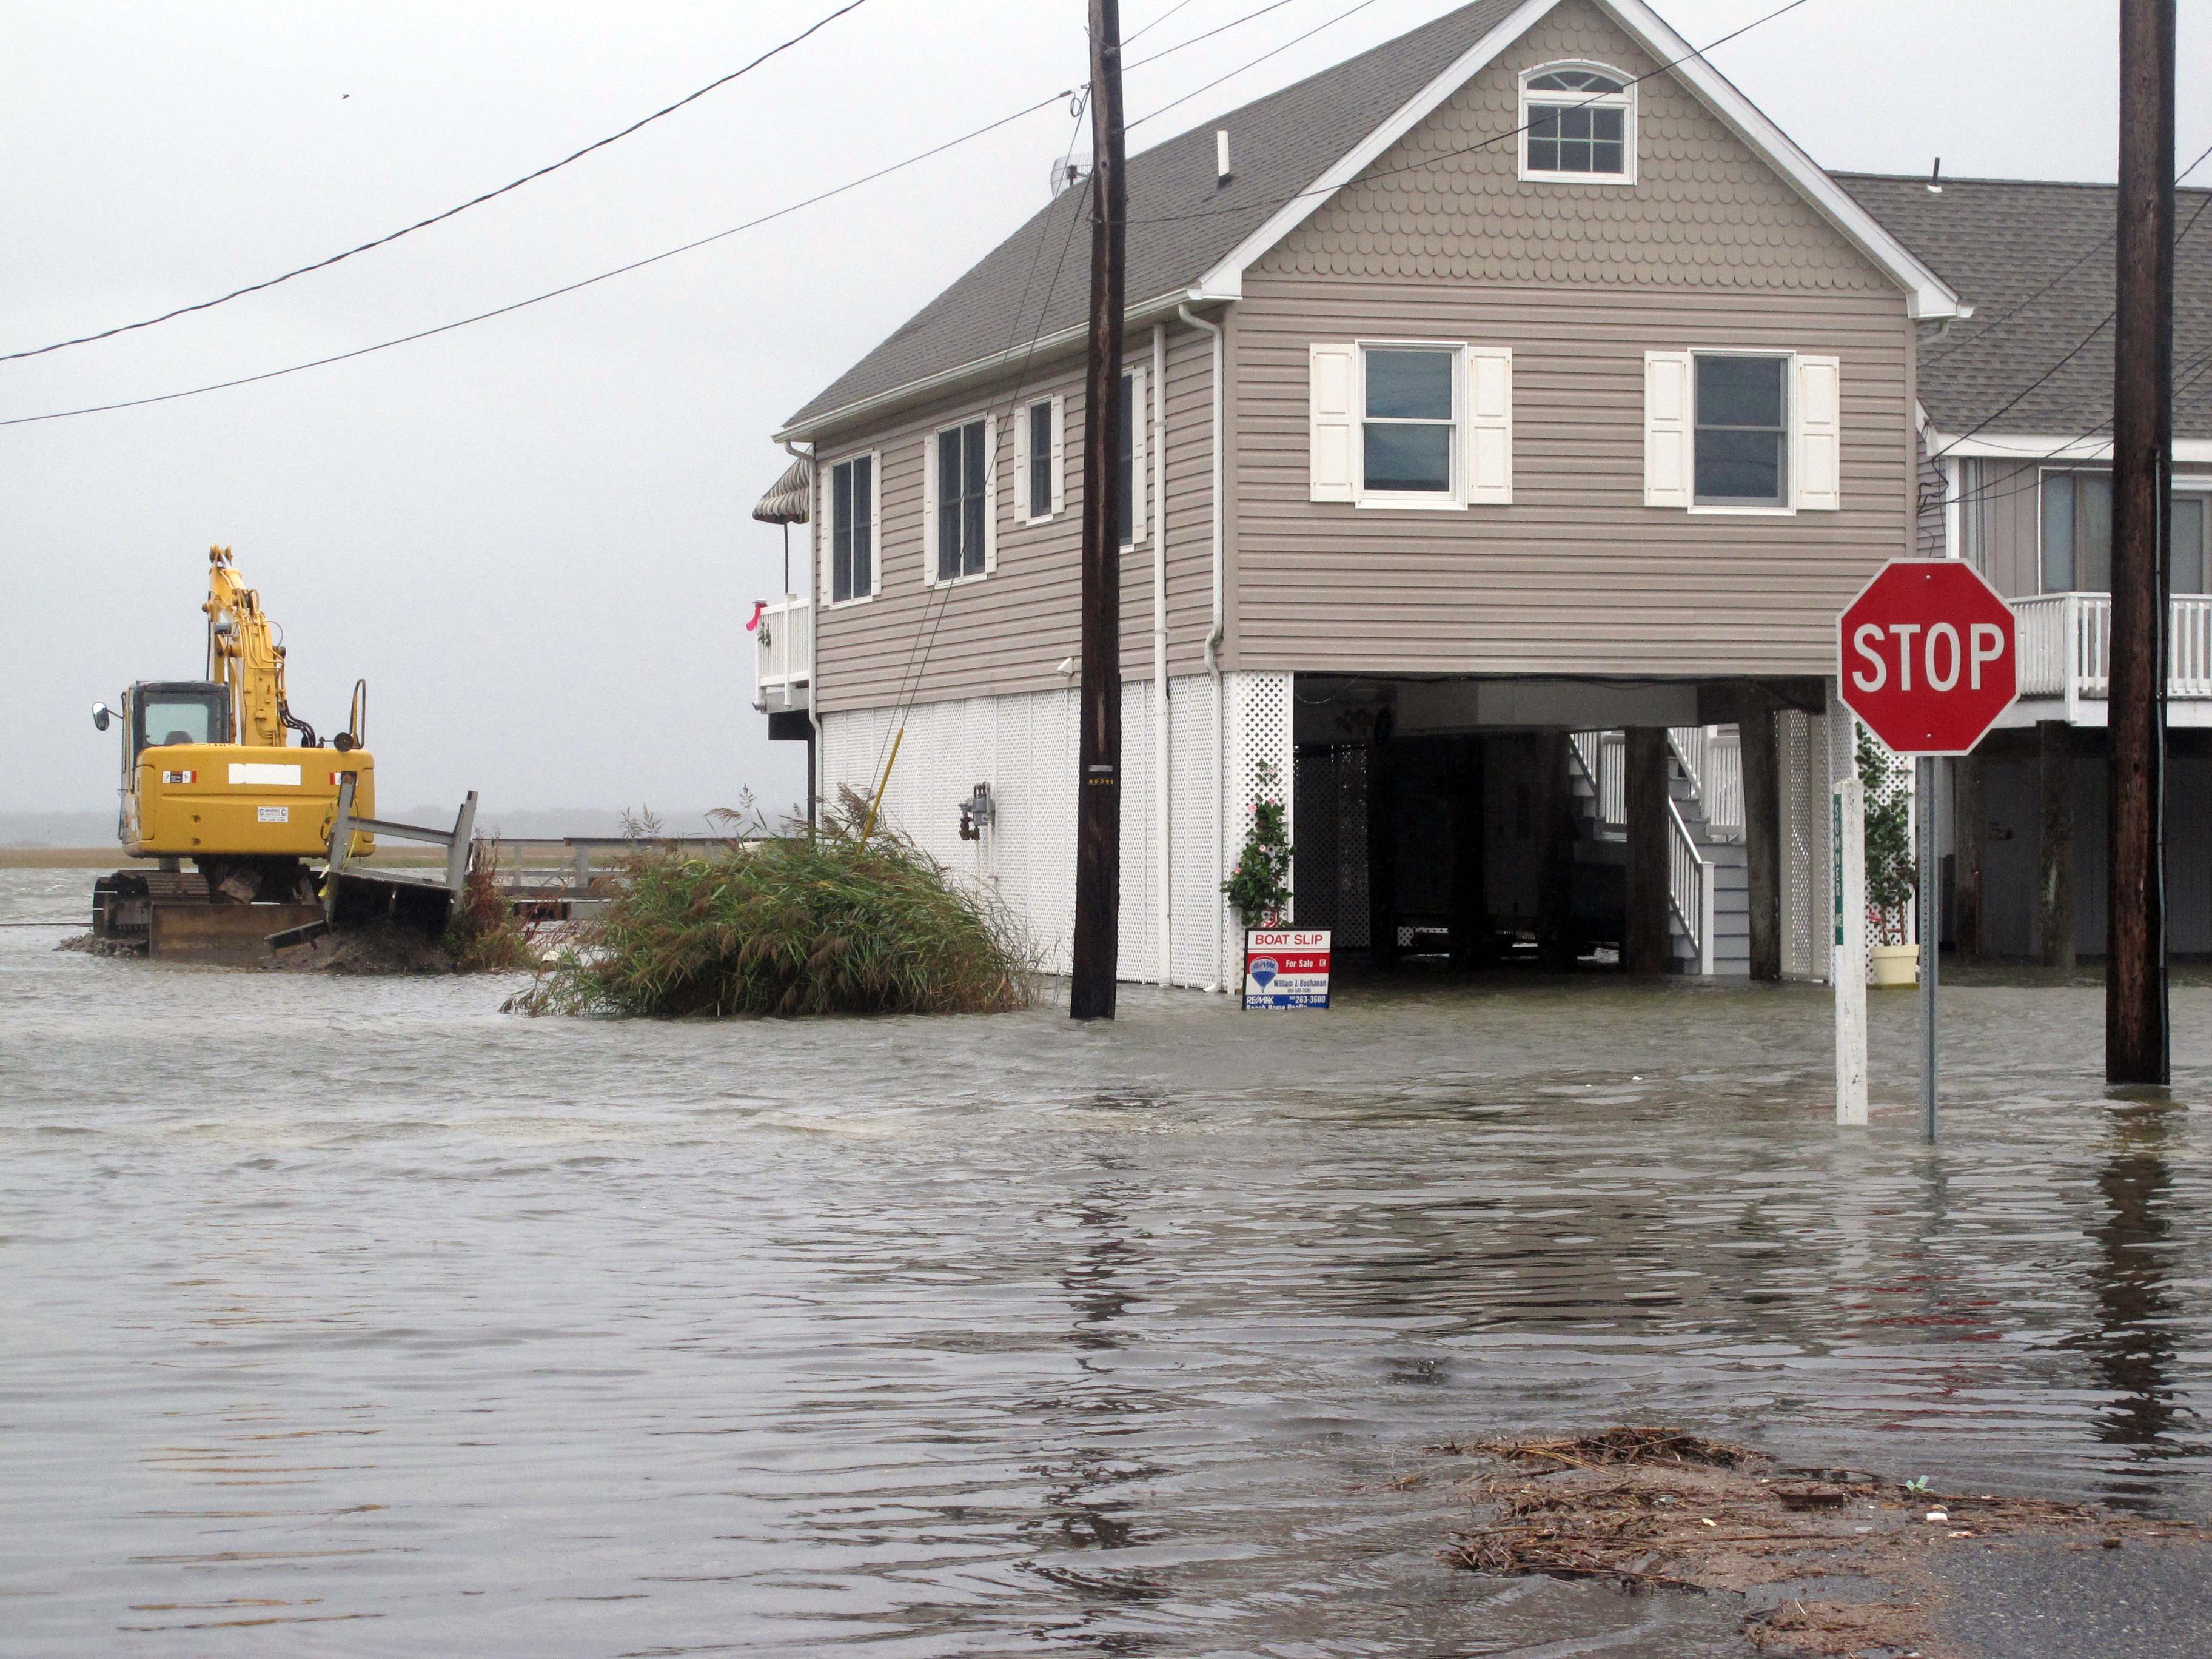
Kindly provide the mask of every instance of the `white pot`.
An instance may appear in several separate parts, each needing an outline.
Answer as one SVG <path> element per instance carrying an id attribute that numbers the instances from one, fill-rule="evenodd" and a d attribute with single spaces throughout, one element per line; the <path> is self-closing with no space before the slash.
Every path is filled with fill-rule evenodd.
<path id="1" fill-rule="evenodd" d="M 1869 950 L 1874 986 L 1877 988 L 1910 988 L 1917 985 L 1919 946 L 1916 945 L 1874 945 Z"/>

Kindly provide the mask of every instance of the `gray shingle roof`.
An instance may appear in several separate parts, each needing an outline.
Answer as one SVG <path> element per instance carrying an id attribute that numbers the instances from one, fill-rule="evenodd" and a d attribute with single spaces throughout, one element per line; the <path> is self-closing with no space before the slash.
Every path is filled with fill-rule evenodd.
<path id="1" fill-rule="evenodd" d="M 1125 289 L 1133 304 L 1189 287 L 1514 10 L 1519 0 L 1477 2 L 1129 159 Z M 1006 352 L 1080 323 L 1088 310 L 1089 251 L 1086 190 L 1066 190 L 924 308 L 792 416 L 793 426 L 927 377 Z M 1231 134 L 1232 178 L 1217 186 L 1213 133 L 1218 128 Z"/>
<path id="2" fill-rule="evenodd" d="M 1948 179 L 1940 195 L 1929 192 L 1924 179 L 1837 173 L 1835 179 L 1976 309 L 1974 317 L 1953 325 L 1948 338 L 1923 338 L 1918 368 L 1920 400 L 1936 429 L 1954 437 L 1979 427 L 1986 433 L 2061 437 L 2103 430 L 2111 411 L 2114 371 L 2112 329 L 2105 326 L 2076 356 L 2057 366 L 2114 307 L 2114 185 Z M 2178 191 L 2176 230 L 2187 231 L 2194 214 L 2206 216 L 2177 244 L 2175 295 L 2175 432 L 2180 438 L 2212 436 L 2212 191 Z"/>

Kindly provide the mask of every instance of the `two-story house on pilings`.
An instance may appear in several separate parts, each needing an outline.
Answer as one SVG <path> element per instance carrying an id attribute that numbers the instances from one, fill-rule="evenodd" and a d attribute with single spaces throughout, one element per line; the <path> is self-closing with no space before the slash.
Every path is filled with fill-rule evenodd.
<path id="1" fill-rule="evenodd" d="M 1121 608 L 1125 692 L 1121 967 L 1127 978 L 1220 985 L 1240 940 L 1219 892 L 1264 779 L 1278 779 L 1291 812 L 1296 919 L 1380 957 L 1444 946 L 1466 961 L 1537 946 L 1553 961 L 1615 948 L 1632 967 L 1817 975 L 1826 970 L 1828 790 L 1850 762 L 1834 684 L 1833 617 L 1879 565 L 1916 547 L 1915 331 L 1960 311 L 1954 291 L 1638 0 L 1483 0 L 1131 159 Z M 883 810 L 953 867 L 993 883 L 1063 962 L 1072 906 L 1086 196 L 1068 189 L 791 418 L 778 436 L 810 460 L 811 590 L 769 612 L 786 654 L 763 665 L 762 699 L 785 732 L 813 732 L 819 792 L 877 788 L 900 729 Z M 983 785 L 995 808 L 980 840 L 962 840 L 960 805 Z"/>
<path id="2" fill-rule="evenodd" d="M 1948 853 L 1947 936 L 1970 954 L 2038 958 L 2057 967 L 2104 951 L 2106 892 L 2105 716 L 2112 633 L 2112 237 L 2117 204 L 2112 185 L 1956 179 L 1941 182 L 1844 174 L 1837 179 L 1966 298 L 1972 318 L 1922 331 L 1918 390 L 1925 448 L 1924 550 L 1971 561 L 2011 603 L 2020 623 L 2021 700 L 1971 758 L 1946 764 L 1946 805 L 1937 817 Z M 2174 464 L 2167 577 L 2166 939 L 2177 954 L 2212 953 L 2212 191 L 2178 191 L 2174 253 Z"/>

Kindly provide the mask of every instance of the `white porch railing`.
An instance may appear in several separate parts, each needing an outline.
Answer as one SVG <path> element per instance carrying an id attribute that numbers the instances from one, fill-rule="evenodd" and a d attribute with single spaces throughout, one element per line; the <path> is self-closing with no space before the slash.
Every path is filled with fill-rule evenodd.
<path id="1" fill-rule="evenodd" d="M 810 600 L 801 596 L 787 596 L 783 600 L 766 605 L 755 632 L 757 696 L 755 706 L 767 711 L 781 712 L 807 708 L 812 653 L 813 619 Z"/>
<path id="2" fill-rule="evenodd" d="M 2076 703 L 2108 698 L 2110 682 L 2111 597 L 2104 592 L 2073 592 L 2021 598 L 2013 601 L 2016 621 L 2021 694 L 2024 698 L 2063 700 L 2070 718 Z M 2212 698 L 2212 598 L 2186 595 L 2170 601 L 2168 663 L 2169 696 L 2179 698 Z"/>

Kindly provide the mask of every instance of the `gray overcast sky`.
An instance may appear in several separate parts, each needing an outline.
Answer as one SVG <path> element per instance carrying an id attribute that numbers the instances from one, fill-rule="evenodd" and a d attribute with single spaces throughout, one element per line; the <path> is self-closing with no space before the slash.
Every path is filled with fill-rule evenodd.
<path id="1" fill-rule="evenodd" d="M 293 379 L 146 409 L 0 430 L 0 563 L 16 597 L 0 811 L 100 809 L 112 803 L 115 752 L 84 711 L 132 679 L 199 673 L 204 548 L 226 541 L 289 634 L 295 706 L 326 729 L 340 721 L 353 678 L 369 678 L 382 798 L 389 810 L 481 791 L 489 808 L 726 805 L 746 788 L 780 807 L 802 789 L 798 745 L 769 745 L 750 704 L 749 602 L 781 588 L 781 541 L 748 510 L 785 461 L 767 434 L 1036 207 L 1073 124 L 1055 107 L 919 167 L 756 232 L 514 316 Z M 553 160 L 731 70 L 832 7 L 830 0 L 744 3 L 1 3 L 0 351 L 23 348 L 187 303 L 384 233 Z M 927 146 L 1083 78 L 1084 0 L 875 0 L 771 65 L 550 179 L 338 268 L 161 328 L 0 368 L 0 416 L 155 393 L 346 349 L 501 304 L 727 226 Z M 1815 0 L 1717 52 L 1719 66 L 1826 166 L 1958 174 L 2110 179 L 2115 150 L 2116 8 L 2106 0 Z M 1184 106 L 1141 137 L 1152 143 L 1451 9 L 1443 0 L 1379 1 Z M 1297 0 L 1129 77 L 1133 118 L 1344 10 L 1352 0 Z M 2180 148 L 2185 160 L 2211 142 L 2212 0 L 2182 0 Z M 1779 0 L 1674 0 L 1661 9 L 1695 44 L 1771 11 Z M 1251 12 L 1261 0 L 1192 0 L 1132 57 Z M 1174 0 L 1128 0 L 1126 33 L 1166 13 Z"/>

